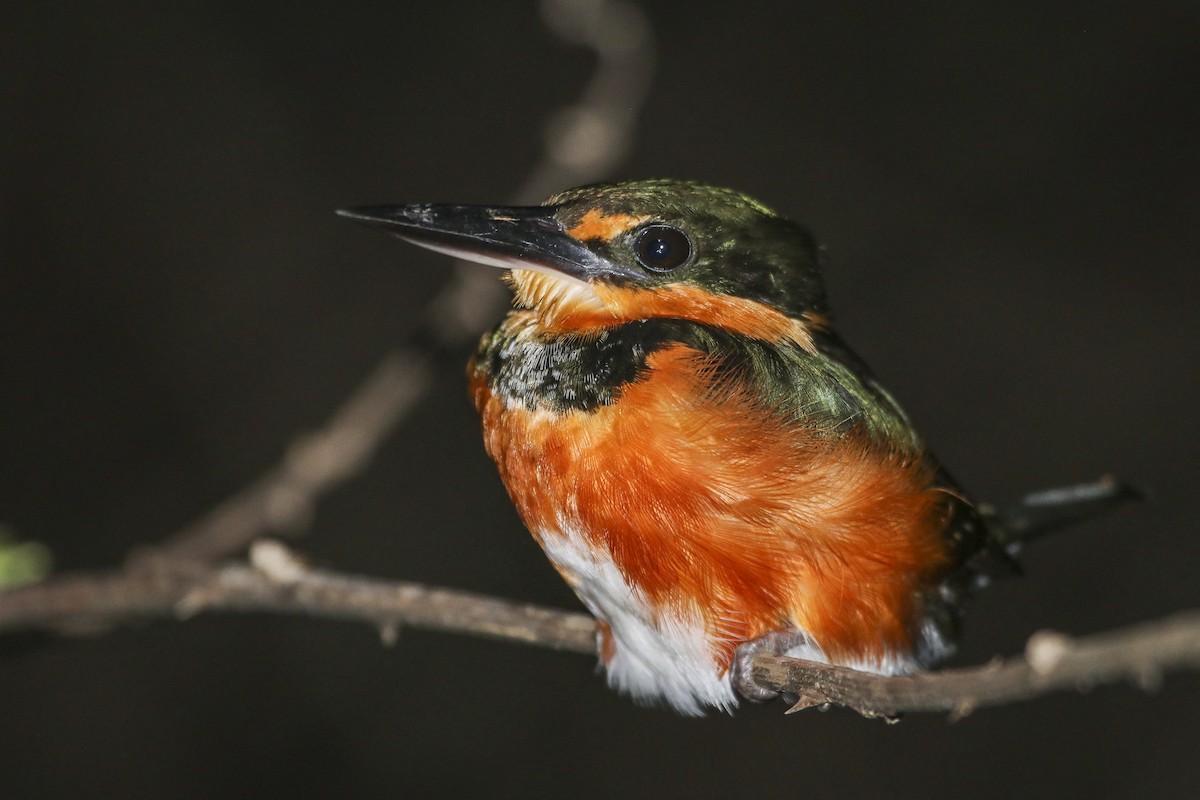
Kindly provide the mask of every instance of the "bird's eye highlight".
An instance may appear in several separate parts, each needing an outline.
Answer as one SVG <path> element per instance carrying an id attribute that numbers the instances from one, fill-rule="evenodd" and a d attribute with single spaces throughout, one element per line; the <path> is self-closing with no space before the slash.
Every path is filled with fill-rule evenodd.
<path id="1" fill-rule="evenodd" d="M 687 261 L 692 251 L 691 242 L 683 231 L 667 225 L 649 225 L 639 232 L 634 242 L 633 249 L 640 264 L 647 269 L 658 272 L 666 272 L 677 268 Z"/>

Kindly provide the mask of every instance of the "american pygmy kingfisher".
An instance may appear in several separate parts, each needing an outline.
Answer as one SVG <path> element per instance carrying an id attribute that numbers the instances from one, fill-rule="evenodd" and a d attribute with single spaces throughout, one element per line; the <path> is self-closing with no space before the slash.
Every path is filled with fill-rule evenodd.
<path id="1" fill-rule="evenodd" d="M 735 190 L 676 180 L 649 180 L 570 189 L 533 208 L 444 205 L 381 206 L 340 212 L 425 248 L 507 270 L 516 308 L 481 341 L 469 367 L 470 388 L 483 421 L 485 443 L 521 516 L 556 568 L 598 620 L 598 650 L 610 684 L 640 700 L 664 701 L 687 715 L 735 707 L 738 693 L 756 700 L 772 695 L 748 678 L 749 659 L 760 649 L 889 675 L 935 665 L 955 646 L 961 601 L 993 571 L 1012 565 L 999 520 L 974 504 L 926 449 L 902 409 L 837 333 L 831 322 L 816 245 L 807 230 Z"/>

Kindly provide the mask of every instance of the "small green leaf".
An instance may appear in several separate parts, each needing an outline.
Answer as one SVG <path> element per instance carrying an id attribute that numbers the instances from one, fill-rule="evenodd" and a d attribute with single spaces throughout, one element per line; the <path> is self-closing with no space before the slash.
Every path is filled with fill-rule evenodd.
<path id="1" fill-rule="evenodd" d="M 40 581 L 50 573 L 52 565 L 52 558 L 49 548 L 39 542 L 19 542 L 7 526 L 0 525 L 0 590 Z"/>

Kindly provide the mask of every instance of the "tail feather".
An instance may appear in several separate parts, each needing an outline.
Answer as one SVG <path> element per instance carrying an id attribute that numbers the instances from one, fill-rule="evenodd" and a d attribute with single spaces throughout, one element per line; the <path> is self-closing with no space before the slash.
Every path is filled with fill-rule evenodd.
<path id="1" fill-rule="evenodd" d="M 953 501 L 947 535 L 957 567 L 935 588 L 925 593 L 923 600 L 924 616 L 914 641 L 917 662 L 927 668 L 936 665 L 953 653 L 960 631 L 963 605 L 972 593 L 988 584 L 993 578 L 1021 573 L 1016 556 L 1023 544 L 1108 512 L 1128 502 L 1143 499 L 1141 491 L 1106 475 L 1095 482 L 1039 491 L 1004 506 L 972 505 L 965 500 Z M 943 471 L 942 478 L 948 487 L 955 485 Z"/>
<path id="2" fill-rule="evenodd" d="M 1104 476 L 1094 482 L 1044 490 L 1027 495 L 1016 502 L 995 508 L 980 507 L 981 514 L 994 541 L 1012 552 L 1024 543 L 1038 539 L 1062 529 L 1109 512 L 1128 502 L 1144 500 L 1144 494 L 1136 488 L 1122 482 L 1112 476 Z"/>

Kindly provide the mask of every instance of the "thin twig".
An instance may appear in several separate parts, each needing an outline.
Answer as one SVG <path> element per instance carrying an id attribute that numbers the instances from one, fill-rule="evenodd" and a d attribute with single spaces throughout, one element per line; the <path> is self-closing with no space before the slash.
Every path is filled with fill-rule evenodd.
<path id="1" fill-rule="evenodd" d="M 589 654 L 595 654 L 595 623 L 592 617 L 464 592 L 310 569 L 278 542 L 255 543 L 249 565 L 237 563 L 217 567 L 169 563 L 112 573 L 63 576 L 38 584 L 0 593 L 0 633 L 36 628 L 72 633 L 101 631 L 120 623 L 149 618 L 188 618 L 201 612 L 255 612 L 302 615 L 370 623 L 390 643 L 402 625 L 491 637 L 543 647 Z M 868 717 L 891 717 L 904 712 L 948 712 L 957 718 L 981 707 L 1032 699 L 1054 691 L 1079 690 L 1127 680 L 1146 689 L 1156 688 L 1165 672 L 1200 668 L 1200 610 L 1125 629 L 1076 639 L 1044 631 L 1031 638 L 1024 656 L 998 660 L 983 666 L 888 678 L 844 668 L 763 654 L 755 658 L 751 674 L 761 685 L 799 698 L 792 710 L 832 704 L 848 707 Z"/>
<path id="2" fill-rule="evenodd" d="M 619 0 L 542 0 L 541 13 L 548 28 L 564 41 L 591 49 L 596 60 L 591 76 L 577 102 L 559 108 L 551 115 L 544 131 L 545 143 L 542 159 L 535 165 L 512 200 L 522 204 L 533 204 L 560 190 L 605 179 L 632 149 L 637 121 L 652 80 L 656 47 L 648 19 L 638 6 Z M 509 297 L 493 270 L 482 270 L 477 264 L 461 261 L 455 263 L 453 278 L 431 302 L 424 327 L 443 348 L 470 341 L 499 316 Z"/>
<path id="3" fill-rule="evenodd" d="M 336 411 L 324 428 L 296 439 L 278 464 L 254 482 L 175 534 L 151 552 L 157 560 L 212 561 L 243 549 L 248 543 L 265 534 L 291 536 L 307 530 L 318 498 L 363 470 L 386 437 L 425 393 L 434 373 L 430 357 L 411 350 L 390 353 Z"/>
<path id="4" fill-rule="evenodd" d="M 307 531 L 316 504 L 328 491 L 364 470 L 372 454 L 426 392 L 436 366 L 431 354 L 414 347 L 391 353 L 346 400 L 323 429 L 295 441 L 280 464 L 145 555 L 159 561 L 215 561 L 239 552 L 261 535 L 297 536 Z M 542 11 L 549 29 L 565 41 L 592 49 L 597 63 L 579 100 L 554 112 L 546 128 L 544 153 L 517 194 L 517 202 L 535 202 L 551 192 L 604 178 L 628 153 L 653 70 L 654 42 L 648 21 L 638 7 L 621 0 L 543 0 Z M 457 348 L 473 340 L 501 314 L 508 295 L 493 271 L 459 265 L 452 280 L 430 301 L 428 314 L 413 340 L 434 344 L 438 349 Z"/>

